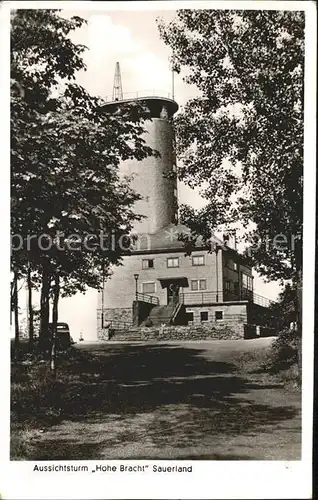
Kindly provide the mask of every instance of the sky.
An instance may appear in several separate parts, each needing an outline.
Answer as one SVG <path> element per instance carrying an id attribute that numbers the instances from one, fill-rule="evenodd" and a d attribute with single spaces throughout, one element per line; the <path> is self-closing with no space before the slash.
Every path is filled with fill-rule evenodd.
<path id="1" fill-rule="evenodd" d="M 156 22 L 158 16 L 169 22 L 174 16 L 174 11 L 109 11 L 70 10 L 61 12 L 66 17 L 77 15 L 86 19 L 89 23 L 81 28 L 76 30 L 72 36 L 73 42 L 85 45 L 88 49 L 84 54 L 84 59 L 87 66 L 87 71 L 77 72 L 76 81 L 83 86 L 93 95 L 105 98 L 110 98 L 113 88 L 115 65 L 118 60 L 120 64 L 123 90 L 124 94 L 155 90 L 160 90 L 164 96 L 172 92 L 172 74 L 169 67 L 170 50 L 160 38 Z M 96 321 L 97 291 L 89 290 L 85 295 L 79 294 L 71 298 L 61 299 L 59 310 L 59 320 L 68 323 L 75 341 L 82 332 L 85 340 L 96 339 Z M 181 107 L 190 98 L 197 94 L 196 87 L 185 84 L 182 79 L 182 75 L 175 75 L 174 81 L 175 99 Z M 198 209 L 204 202 L 198 192 L 191 189 L 179 182 L 178 192 L 180 204 L 187 203 Z M 275 300 L 280 289 L 277 283 L 266 283 L 255 274 L 254 283 L 255 292 Z M 20 304 L 23 308 L 23 297 Z"/>

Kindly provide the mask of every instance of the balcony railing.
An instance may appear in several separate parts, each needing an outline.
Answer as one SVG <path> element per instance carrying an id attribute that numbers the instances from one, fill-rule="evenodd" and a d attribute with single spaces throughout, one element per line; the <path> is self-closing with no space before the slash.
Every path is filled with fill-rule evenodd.
<path id="1" fill-rule="evenodd" d="M 159 299 L 158 297 L 142 293 L 137 292 L 136 297 L 137 300 L 143 302 L 151 303 L 152 304 L 159 305 Z"/>
<path id="2" fill-rule="evenodd" d="M 227 302 L 234 301 L 247 300 L 263 307 L 269 308 L 275 301 L 255 293 L 252 291 L 243 289 L 241 292 L 234 292 L 224 291 L 223 294 L 219 292 L 213 291 L 200 291 L 188 292 L 179 294 L 179 301 L 185 305 L 196 304 L 205 304 L 221 302 Z"/>
<path id="3" fill-rule="evenodd" d="M 273 300 L 266 297 L 264 297 L 255 293 L 253 293 L 253 302 L 256 304 L 267 308 L 276 303 L 277 302 Z"/>
<path id="4" fill-rule="evenodd" d="M 123 99 L 121 100 L 130 100 L 130 99 L 153 97 L 173 99 L 173 98 L 172 94 L 164 90 L 156 89 L 151 89 L 149 90 L 143 90 L 134 92 L 124 93 L 123 95 Z M 112 95 L 108 96 L 107 95 L 104 99 L 105 103 L 114 102 L 115 102 Z"/>
<path id="5" fill-rule="evenodd" d="M 205 304 L 217 302 L 219 301 L 220 294 L 216 292 L 204 291 L 206 292 L 188 292 L 179 294 L 179 301 L 185 305 L 190 304 Z"/>

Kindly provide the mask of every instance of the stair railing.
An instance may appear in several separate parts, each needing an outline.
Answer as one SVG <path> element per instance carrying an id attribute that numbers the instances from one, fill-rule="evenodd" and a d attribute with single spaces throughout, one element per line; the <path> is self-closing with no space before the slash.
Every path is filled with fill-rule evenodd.
<path id="1" fill-rule="evenodd" d="M 157 305 L 159 305 L 159 298 L 155 296 L 150 295 L 138 292 L 136 294 L 136 298 L 138 301 L 145 302 Z"/>
<path id="2" fill-rule="evenodd" d="M 170 320 L 170 321 L 172 325 L 179 312 L 182 306 L 182 303 L 180 302 L 178 302 L 175 308 L 172 313 Z"/>
<path id="3" fill-rule="evenodd" d="M 132 322 L 128 322 L 119 320 L 112 320 L 108 322 L 107 322 L 109 326 L 106 328 L 109 328 L 111 330 L 118 330 L 126 328 L 132 328 L 133 326 Z"/>

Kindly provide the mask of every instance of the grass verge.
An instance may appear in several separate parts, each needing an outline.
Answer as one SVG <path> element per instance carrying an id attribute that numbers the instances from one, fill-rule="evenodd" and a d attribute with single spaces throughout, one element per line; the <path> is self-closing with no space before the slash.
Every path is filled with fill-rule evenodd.
<path id="1" fill-rule="evenodd" d="M 261 376 L 274 383 L 282 383 L 286 389 L 296 389 L 300 390 L 297 360 L 297 341 L 296 332 L 286 331 L 280 333 L 269 348 L 262 350 L 256 350 L 251 352 L 247 352 L 243 354 L 237 359 L 235 364 L 242 373 L 247 373 L 251 375 L 255 374 L 259 377 Z"/>
<path id="2" fill-rule="evenodd" d="M 67 365 L 71 364 L 81 355 L 71 346 L 67 351 L 59 353 L 59 366 L 57 377 L 54 377 L 50 369 L 49 363 L 36 354 L 25 351 L 22 358 L 18 361 L 13 361 L 11 367 L 11 443 L 10 450 L 11 460 L 24 460 L 29 459 L 32 449 L 30 442 L 35 430 L 39 432 L 52 425 L 60 422 L 63 416 L 62 402 L 65 397 L 69 384 L 77 377 L 67 370 Z"/>

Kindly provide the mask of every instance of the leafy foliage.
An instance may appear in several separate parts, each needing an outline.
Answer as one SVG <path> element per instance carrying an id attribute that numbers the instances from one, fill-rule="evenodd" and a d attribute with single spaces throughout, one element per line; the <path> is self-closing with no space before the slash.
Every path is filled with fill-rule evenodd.
<path id="1" fill-rule="evenodd" d="M 280 332 L 278 336 L 274 341 L 268 354 L 267 365 L 267 369 L 273 372 L 277 372 L 288 368 L 296 364 L 298 360 L 297 354 L 299 347 L 299 339 L 297 333 L 293 330 L 285 329 Z"/>
<path id="2" fill-rule="evenodd" d="M 25 276 L 29 265 L 32 270 L 32 282 L 34 286 L 42 285 L 41 316 L 45 315 L 48 322 L 48 297 L 53 294 L 52 283 L 58 279 L 62 296 L 85 291 L 88 286 L 97 288 L 101 286 L 103 276 L 108 276 L 110 264 L 120 264 L 122 252 L 117 243 L 111 247 L 111 238 L 115 236 L 116 241 L 131 230 L 133 222 L 137 218 L 132 209 L 134 203 L 140 196 L 130 188 L 129 178 L 121 178 L 118 169 L 120 162 L 129 159 L 141 160 L 155 152 L 147 146 L 141 136 L 144 131 L 143 124 L 149 115 L 141 105 L 124 105 L 114 114 L 103 112 L 100 99 L 89 95 L 87 91 L 75 82 L 77 71 L 86 69 L 81 57 L 85 47 L 73 43 L 69 35 L 74 30 L 81 27 L 85 21 L 77 16 L 65 20 L 57 10 L 40 10 L 18 10 L 13 13 L 11 26 L 11 138 L 12 190 L 11 230 L 16 237 L 15 245 L 22 239 L 23 247 L 12 252 L 12 266 L 20 277 Z M 104 234 L 106 241 L 100 239 Z"/>
<path id="3" fill-rule="evenodd" d="M 206 207 L 192 215 L 186 210 L 185 222 L 205 221 L 208 227 L 240 220 L 246 228 L 245 240 L 253 247 L 251 256 L 260 273 L 270 278 L 287 279 L 293 277 L 301 259 L 301 248 L 293 244 L 297 239 L 301 240 L 302 222 L 303 129 L 304 33 L 304 13 L 295 11 L 179 10 L 174 20 L 167 24 L 159 22 L 160 35 L 173 51 L 172 61 L 176 71 L 187 70 L 186 82 L 197 86 L 201 95 L 189 100 L 176 119 L 178 154 L 181 159 L 179 171 L 180 179 L 193 187 L 199 186 L 208 203 Z M 285 245 L 272 244 L 278 233 L 286 236 Z"/>
<path id="4" fill-rule="evenodd" d="M 63 93 L 52 99 L 53 92 L 61 79 L 74 80 L 76 71 L 85 67 L 80 56 L 85 48 L 73 44 L 67 36 L 71 30 L 81 26 L 84 21 L 77 17 L 70 20 L 62 19 L 56 10 L 22 10 L 16 12 L 12 20 L 12 75 L 24 91 L 23 96 L 14 84 L 11 106 L 12 190 L 12 233 L 24 236 L 24 240 L 30 235 L 36 236 L 45 235 L 55 243 L 52 248 L 44 252 L 40 250 L 36 239 L 32 240 L 28 256 L 36 265 L 44 260 L 60 272 L 70 286 L 73 274 L 76 282 L 83 276 L 82 285 L 87 284 L 94 287 L 101 280 L 101 273 L 96 273 L 96 267 L 103 257 L 103 264 L 117 263 L 120 256 L 118 247 L 103 252 L 96 244 L 93 251 L 62 251 L 57 248 L 57 234 L 76 234 L 82 242 L 87 235 L 97 236 L 101 233 L 117 232 L 117 237 L 130 229 L 135 217 L 131 207 L 138 197 L 129 187 L 128 179 L 121 179 L 118 172 L 119 163 L 123 160 L 135 158 L 139 160 L 152 153 L 141 137 L 143 131 L 142 122 L 147 116 L 141 106 L 127 106 L 115 115 L 102 113 L 99 106 L 100 100 L 91 96 L 82 88 L 74 83 L 65 83 Z M 22 270 L 26 257 L 23 252 L 13 252 L 13 263 Z"/>
<path id="5" fill-rule="evenodd" d="M 280 294 L 277 301 L 271 305 L 271 311 L 278 319 L 280 325 L 280 329 L 282 330 L 290 327 L 290 323 L 297 321 L 296 313 L 297 293 L 295 289 L 291 285 L 287 283 L 284 289 Z"/>

